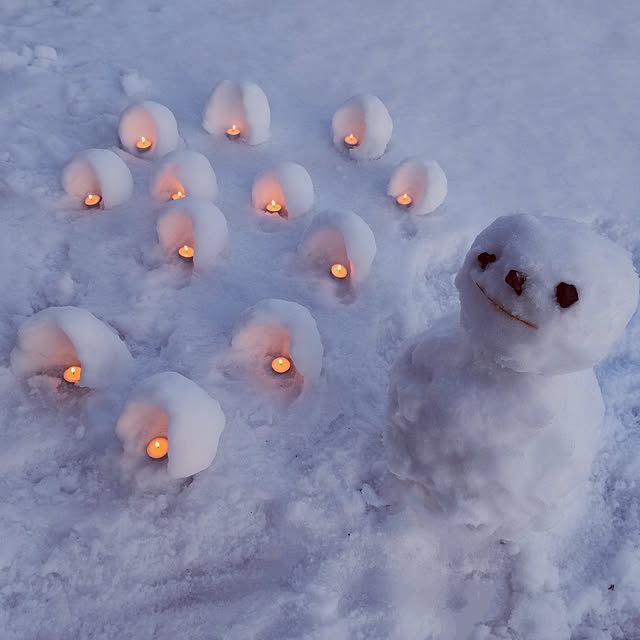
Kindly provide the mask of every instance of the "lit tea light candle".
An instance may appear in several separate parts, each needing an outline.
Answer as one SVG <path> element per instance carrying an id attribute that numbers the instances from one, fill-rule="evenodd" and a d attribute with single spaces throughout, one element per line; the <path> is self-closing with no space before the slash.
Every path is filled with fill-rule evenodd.
<path id="1" fill-rule="evenodd" d="M 180 189 L 171 195 L 171 199 L 173 200 L 177 200 L 185 197 L 186 194 L 181 190 Z"/>
<path id="2" fill-rule="evenodd" d="M 409 207 L 412 203 L 413 199 L 409 194 L 408 196 L 407 192 L 396 197 L 396 203 L 400 206 L 405 207 Z"/>
<path id="3" fill-rule="evenodd" d="M 66 369 L 63 374 L 63 379 L 69 383 L 76 384 L 80 381 L 81 375 L 81 368 L 78 364 L 74 366 L 71 366 Z"/>
<path id="4" fill-rule="evenodd" d="M 240 137 L 240 129 L 234 124 L 232 124 L 232 126 L 226 130 L 226 135 L 228 139 L 233 140 L 238 140 Z"/>
<path id="5" fill-rule="evenodd" d="M 338 263 L 332 265 L 330 271 L 332 276 L 337 279 L 342 280 L 348 276 L 348 270 L 345 265 Z"/>
<path id="6" fill-rule="evenodd" d="M 272 370 L 276 373 L 281 374 L 287 373 L 291 368 L 291 363 L 289 359 L 283 356 L 280 356 L 273 359 L 271 365 Z"/>
<path id="7" fill-rule="evenodd" d="M 344 141 L 345 146 L 349 149 L 351 149 L 355 147 L 359 144 L 359 139 L 352 133 L 348 134 L 350 135 L 345 136 Z"/>
<path id="8" fill-rule="evenodd" d="M 187 244 L 183 244 L 178 250 L 178 253 L 181 258 L 191 261 L 194 255 L 194 248 Z"/>
<path id="9" fill-rule="evenodd" d="M 160 459 L 166 456 L 168 452 L 168 439 L 164 437 L 158 437 L 151 440 L 148 444 L 146 450 L 148 456 L 153 459 Z"/>
<path id="10" fill-rule="evenodd" d="M 135 146 L 139 151 L 144 152 L 149 150 L 152 146 L 152 142 L 144 137 L 145 136 L 141 136 L 139 140 L 137 141 Z"/>
<path id="11" fill-rule="evenodd" d="M 282 205 L 281 205 L 277 202 L 275 200 L 271 200 L 271 202 L 266 205 L 266 211 L 270 213 L 280 213 L 282 210 Z"/>
<path id="12" fill-rule="evenodd" d="M 98 194 L 87 194 L 84 200 L 84 203 L 87 208 L 95 208 L 99 206 L 102 201 L 102 197 Z"/>

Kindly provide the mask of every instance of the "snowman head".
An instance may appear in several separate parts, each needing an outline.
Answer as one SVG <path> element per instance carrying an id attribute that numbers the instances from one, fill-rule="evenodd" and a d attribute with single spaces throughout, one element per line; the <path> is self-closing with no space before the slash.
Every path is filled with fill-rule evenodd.
<path id="1" fill-rule="evenodd" d="M 460 292 L 462 324 L 474 343 L 498 363 L 516 371 L 543 374 L 559 374 L 589 368 L 606 355 L 614 343 L 622 334 L 638 303 L 638 279 L 628 254 L 610 241 L 598 235 L 581 223 L 559 218 L 527 215 L 512 215 L 498 218 L 476 238 L 454 282 Z"/>

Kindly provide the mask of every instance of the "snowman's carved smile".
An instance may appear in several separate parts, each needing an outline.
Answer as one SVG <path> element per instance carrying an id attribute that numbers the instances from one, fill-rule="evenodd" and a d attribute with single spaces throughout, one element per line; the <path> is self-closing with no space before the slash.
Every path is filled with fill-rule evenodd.
<path id="1" fill-rule="evenodd" d="M 510 312 L 505 309 L 497 302 L 488 295 L 481 285 L 474 281 L 477 286 L 485 297 L 493 304 L 494 308 L 503 314 L 510 318 L 518 321 L 530 328 L 538 330 L 538 326 Z"/>

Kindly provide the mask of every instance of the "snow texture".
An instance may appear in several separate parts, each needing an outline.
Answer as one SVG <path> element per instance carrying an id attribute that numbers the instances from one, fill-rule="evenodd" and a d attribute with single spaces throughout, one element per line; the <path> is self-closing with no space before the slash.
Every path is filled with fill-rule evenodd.
<path id="1" fill-rule="evenodd" d="M 214 267 L 226 246 L 228 238 L 228 230 L 226 218 L 220 210 L 210 202 L 188 197 L 165 203 L 158 217 L 157 228 L 158 237 L 161 245 L 169 254 L 176 255 L 178 248 L 186 244 L 194 248 L 193 263 L 196 270 L 208 270 Z"/>
<path id="2" fill-rule="evenodd" d="M 233 125 L 240 129 L 240 139 L 250 145 L 257 145 L 267 142 L 271 135 L 270 131 L 271 113 L 268 99 L 265 93 L 257 84 L 250 82 L 236 82 L 228 80 L 224 80 L 217 85 L 209 97 L 203 116 L 203 128 L 213 135 L 224 136 L 226 131 Z"/>
<path id="3" fill-rule="evenodd" d="M 362 283 L 369 273 L 376 254 L 376 244 L 373 232 L 362 218 L 350 211 L 325 211 L 314 216 L 301 241 L 298 252 L 302 259 L 315 268 L 319 273 L 328 274 L 331 266 L 335 263 L 343 264 L 349 268 L 349 279 L 354 283 Z"/>
<path id="4" fill-rule="evenodd" d="M 145 101 L 129 105 L 121 115 L 118 130 L 120 141 L 124 149 L 133 155 L 149 159 L 156 159 L 164 156 L 177 148 L 179 141 L 178 126 L 174 115 L 166 106 L 152 101 Z M 152 147 L 145 151 L 141 151 L 135 146 L 142 136 L 152 142 Z"/>
<path id="5" fill-rule="evenodd" d="M 414 214 L 423 215 L 431 213 L 437 209 L 445 200 L 447 193 L 447 178 L 442 168 L 436 161 L 417 158 L 408 158 L 395 169 L 390 179 L 387 191 L 388 196 L 395 198 L 406 193 L 413 198 L 409 211 Z"/>
<path id="6" fill-rule="evenodd" d="M 47 308 L 37 313 L 22 324 L 18 332 L 16 345 L 11 354 L 11 366 L 17 376 L 28 377 L 42 373 L 60 376 L 67 367 L 80 364 L 83 370 L 77 386 L 98 389 L 102 389 L 125 382 L 132 367 L 132 359 L 125 344 L 114 330 L 85 309 L 70 306 Z"/>
<path id="7" fill-rule="evenodd" d="M 376 95 L 360 94 L 351 98 L 341 105 L 335 112 L 332 119 L 333 143 L 339 150 L 345 150 L 344 138 L 353 133 L 359 140 L 359 145 L 347 150 L 349 155 L 358 160 L 368 160 L 380 158 L 384 154 L 391 137 L 393 129 L 393 123 L 390 115 L 385 105 Z"/>
<path id="8" fill-rule="evenodd" d="M 252 198 L 254 207 L 258 210 L 264 212 L 267 204 L 274 200 L 283 206 L 285 213 L 283 217 L 291 219 L 300 217 L 309 211 L 313 205 L 314 199 L 314 192 L 312 180 L 306 169 L 299 164 L 292 162 L 285 162 L 273 167 L 269 168 L 257 176 L 252 186 Z"/>
<path id="9" fill-rule="evenodd" d="M 106 149 L 90 149 L 77 155 L 64 169 L 62 180 L 65 191 L 78 201 L 79 206 L 84 206 L 84 198 L 91 193 L 101 195 L 103 208 L 112 208 L 123 204 L 131 198 L 133 191 L 133 178 L 129 169 L 123 160 L 113 151 Z"/>
<path id="10" fill-rule="evenodd" d="M 475 240 L 455 281 L 460 294 L 462 323 L 472 339 L 500 364 L 517 371 L 542 374 L 565 373 L 591 367 L 605 356 L 620 338 L 638 303 L 638 279 L 629 255 L 613 243 L 595 233 L 585 225 L 577 222 L 544 216 L 518 215 L 500 217 Z M 556 289 L 561 282 L 577 288 L 578 301 L 563 309 L 556 299 Z M 512 269 L 526 278 L 520 294 L 506 281 Z M 483 268 L 478 256 L 484 252 L 495 255 L 495 260 Z M 514 315 L 536 327 L 534 328 L 507 315 Z M 495 313 L 497 304 L 507 312 Z"/>
<path id="11" fill-rule="evenodd" d="M 157 202 L 165 202 L 171 200 L 171 195 L 179 191 L 188 196 L 200 199 L 214 201 L 218 193 L 217 181 L 215 173 L 208 159 L 203 155 L 197 152 L 189 150 L 181 150 L 172 152 L 165 156 L 157 169 L 151 187 L 151 195 Z"/>
<path id="12" fill-rule="evenodd" d="M 273 358 L 283 355 L 290 358 L 295 369 L 302 377 L 305 385 L 316 382 L 319 378 L 322 369 L 323 347 L 321 338 L 315 321 L 308 309 L 295 302 L 275 299 L 265 299 L 244 312 L 234 328 L 232 346 L 252 368 L 268 371 Z"/>
<path id="13" fill-rule="evenodd" d="M 225 426 L 225 416 L 218 402 L 194 382 L 175 372 L 161 372 L 142 381 L 130 395 L 116 425 L 116 432 L 122 443 L 126 455 L 132 458 L 139 465 L 150 464 L 146 454 L 146 447 L 151 440 L 157 437 L 168 438 L 167 473 L 174 478 L 186 478 L 207 469 L 212 463 L 216 455 L 220 438 Z"/>

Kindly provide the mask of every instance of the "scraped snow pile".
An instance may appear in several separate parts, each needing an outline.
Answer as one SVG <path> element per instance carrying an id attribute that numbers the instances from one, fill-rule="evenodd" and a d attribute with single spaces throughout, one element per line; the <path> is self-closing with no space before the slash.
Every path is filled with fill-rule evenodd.
<path id="1" fill-rule="evenodd" d="M 225 425 L 225 417 L 219 404 L 194 382 L 175 372 L 163 372 L 154 375 L 140 383 L 131 394 L 116 425 L 116 432 L 122 443 L 126 454 L 141 464 L 149 464 L 145 451 L 150 440 L 159 437 L 168 438 L 167 471 L 171 477 L 180 478 L 191 476 L 209 467 L 215 458 L 219 441 Z"/>
<path id="2" fill-rule="evenodd" d="M 166 106 L 152 101 L 144 101 L 129 106 L 121 115 L 118 130 L 120 140 L 123 148 L 131 154 L 151 159 L 159 158 L 176 149 L 180 140 L 177 123 L 174 115 Z M 146 143 L 143 147 L 141 143 Z"/>

